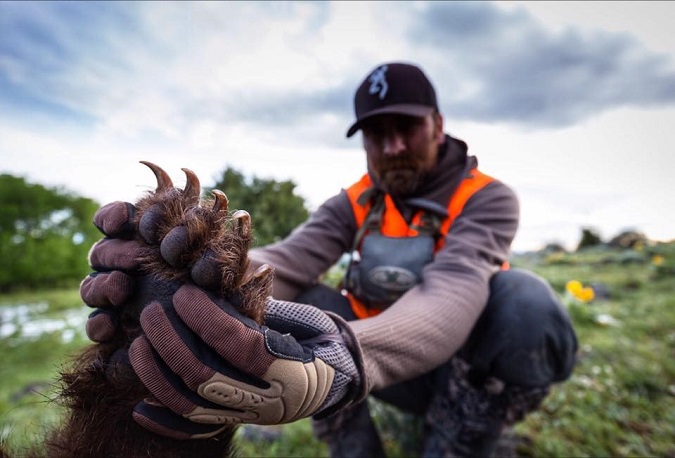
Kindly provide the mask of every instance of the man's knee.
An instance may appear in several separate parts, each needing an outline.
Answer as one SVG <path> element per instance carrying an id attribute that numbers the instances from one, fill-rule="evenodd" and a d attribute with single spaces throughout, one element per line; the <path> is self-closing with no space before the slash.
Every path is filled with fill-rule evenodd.
<path id="1" fill-rule="evenodd" d="M 502 379 L 506 382 L 524 386 L 542 386 L 568 378 L 574 366 L 577 347 L 577 340 L 570 320 L 556 293 L 545 280 L 529 272 L 519 269 L 513 269 L 495 274 L 490 284 L 490 297 L 486 308 L 473 330 L 466 345 L 462 350 L 461 356 L 469 361 L 476 371 Z"/>

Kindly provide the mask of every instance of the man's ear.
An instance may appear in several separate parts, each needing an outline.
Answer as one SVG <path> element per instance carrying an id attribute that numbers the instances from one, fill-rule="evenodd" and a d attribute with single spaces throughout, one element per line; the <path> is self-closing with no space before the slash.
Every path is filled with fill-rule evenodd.
<path id="1" fill-rule="evenodd" d="M 434 127 L 435 129 L 434 134 L 434 138 L 439 144 L 439 145 L 443 143 L 445 139 L 445 134 L 443 128 L 443 116 L 438 112 L 434 114 Z"/>

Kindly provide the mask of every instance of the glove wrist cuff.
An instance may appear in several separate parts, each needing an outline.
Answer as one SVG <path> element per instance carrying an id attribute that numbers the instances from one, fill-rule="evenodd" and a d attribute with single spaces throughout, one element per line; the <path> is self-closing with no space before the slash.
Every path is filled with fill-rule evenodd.
<path id="1" fill-rule="evenodd" d="M 355 333 L 344 319 L 335 313 L 328 311 L 324 311 L 335 323 L 339 330 L 344 340 L 345 347 L 349 350 L 358 371 L 358 379 L 354 380 L 345 396 L 336 403 L 316 414 L 314 417 L 318 419 L 327 417 L 353 403 L 358 403 L 366 399 L 368 393 L 364 362 L 361 347 Z"/>

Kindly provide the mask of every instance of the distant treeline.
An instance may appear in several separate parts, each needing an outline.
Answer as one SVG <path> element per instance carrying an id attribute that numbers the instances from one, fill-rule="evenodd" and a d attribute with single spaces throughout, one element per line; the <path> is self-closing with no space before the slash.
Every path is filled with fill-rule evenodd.
<path id="1" fill-rule="evenodd" d="M 93 216 L 101 204 L 89 198 L 78 196 L 62 188 L 49 188 L 42 185 L 27 182 L 24 178 L 2 173 L 0 177 L 0 292 L 8 292 L 17 289 L 30 289 L 71 285 L 80 281 L 91 271 L 87 259 L 89 248 L 103 236 L 92 223 Z M 308 213 L 304 199 L 294 193 L 296 185 L 291 181 L 278 182 L 255 177 L 248 179 L 235 170 L 228 168 L 214 187 L 222 190 L 228 195 L 231 210 L 244 209 L 251 214 L 254 226 L 255 245 L 264 245 L 284 237 L 307 218 Z"/>
<path id="2" fill-rule="evenodd" d="M 92 223 L 93 215 L 99 205 L 91 199 L 77 196 L 59 188 L 47 188 L 39 184 L 27 183 L 25 179 L 4 174 L 0 176 L 0 291 L 4 292 L 20 288 L 52 287 L 73 282 L 84 277 L 89 270 L 87 262 L 87 253 L 92 244 L 101 236 Z"/>

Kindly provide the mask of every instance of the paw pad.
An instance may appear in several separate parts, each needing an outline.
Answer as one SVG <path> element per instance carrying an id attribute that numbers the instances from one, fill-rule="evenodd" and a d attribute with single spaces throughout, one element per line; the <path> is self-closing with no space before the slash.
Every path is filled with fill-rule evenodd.
<path id="1" fill-rule="evenodd" d="M 230 214 L 228 208 L 229 202 L 223 191 L 213 190 L 211 198 L 202 200 L 200 182 L 196 175 L 188 169 L 182 169 L 187 178 L 185 189 L 175 188 L 169 175 L 157 165 L 144 161 L 140 161 L 152 170 L 157 180 L 157 188 L 135 203 L 137 210 L 134 221 L 138 231 L 138 239 L 144 247 L 141 259 L 142 270 L 147 274 L 166 281 L 190 282 L 223 296 L 236 296 L 240 298 L 243 313 L 260 322 L 266 297 L 271 293 L 272 268 L 265 265 L 253 271 L 248 260 L 248 252 L 252 239 L 252 225 L 250 215 L 242 209 Z"/>

